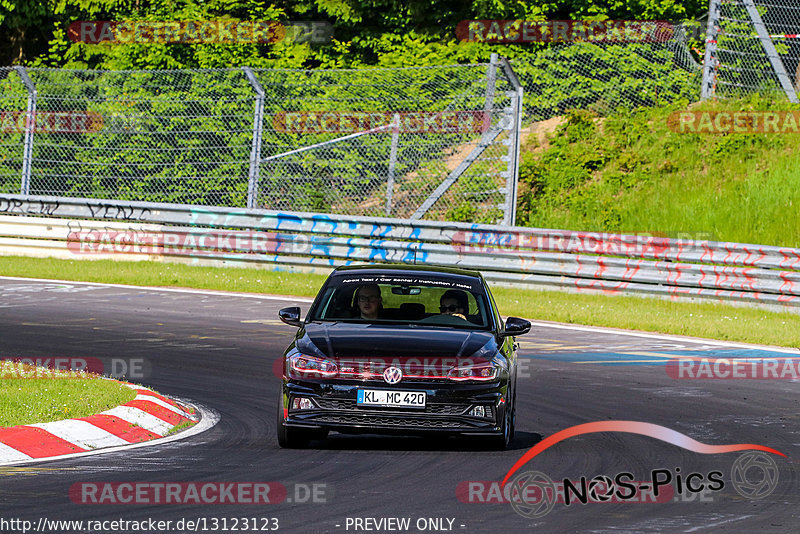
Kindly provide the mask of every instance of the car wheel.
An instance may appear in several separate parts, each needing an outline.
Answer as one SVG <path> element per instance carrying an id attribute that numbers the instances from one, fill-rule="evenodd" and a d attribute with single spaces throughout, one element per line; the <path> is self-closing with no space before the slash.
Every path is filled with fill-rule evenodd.
<path id="1" fill-rule="evenodd" d="M 513 440 L 515 435 L 516 417 L 516 407 L 515 396 L 512 402 L 511 413 L 510 428 L 510 432 L 509 443 Z"/>
<path id="2" fill-rule="evenodd" d="M 506 405 L 501 426 L 502 432 L 501 434 L 495 437 L 491 438 L 491 448 L 494 450 L 505 450 L 509 445 L 513 437 L 515 424 L 514 420 L 515 416 L 515 409 L 513 401 L 510 405 Z"/>
<path id="3" fill-rule="evenodd" d="M 283 448 L 302 448 L 307 447 L 310 437 L 307 433 L 301 430 L 288 427 L 284 422 L 283 407 L 283 394 L 279 393 L 277 412 L 277 421 L 276 425 L 277 433 L 277 438 L 279 446 Z"/>

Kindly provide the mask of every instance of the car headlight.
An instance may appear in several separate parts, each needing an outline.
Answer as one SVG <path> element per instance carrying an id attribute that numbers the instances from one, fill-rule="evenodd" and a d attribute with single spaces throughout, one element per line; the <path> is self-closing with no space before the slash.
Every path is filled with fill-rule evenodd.
<path id="1" fill-rule="evenodd" d="M 499 375 L 499 369 L 490 363 L 482 363 L 474 365 L 462 365 L 451 368 L 448 374 L 448 378 L 455 381 L 491 381 L 496 379 Z"/>
<path id="2" fill-rule="evenodd" d="M 338 372 L 338 368 L 335 362 L 327 359 L 302 354 L 298 354 L 289 358 L 289 364 L 291 373 L 303 377 L 324 377 L 326 378 L 335 376 Z"/>

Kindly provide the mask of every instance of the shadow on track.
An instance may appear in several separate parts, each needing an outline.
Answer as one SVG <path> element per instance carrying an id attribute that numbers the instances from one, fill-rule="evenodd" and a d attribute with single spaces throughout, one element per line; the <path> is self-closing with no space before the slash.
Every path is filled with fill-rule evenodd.
<path id="1" fill-rule="evenodd" d="M 399 436 L 367 434 L 344 434 L 332 433 L 324 440 L 316 440 L 311 442 L 308 449 L 317 450 L 409 451 L 431 451 L 440 452 L 445 451 L 494 452 L 484 439 L 455 436 L 449 437 L 433 437 Z M 541 441 L 542 437 L 539 433 L 522 432 L 518 431 L 506 451 L 511 451 L 527 449 Z"/>

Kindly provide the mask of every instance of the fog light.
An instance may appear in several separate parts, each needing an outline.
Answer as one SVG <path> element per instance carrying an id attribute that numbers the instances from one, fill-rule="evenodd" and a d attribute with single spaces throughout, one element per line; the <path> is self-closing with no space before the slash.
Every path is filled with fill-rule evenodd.
<path id="1" fill-rule="evenodd" d="M 484 406 L 474 406 L 468 413 L 468 415 L 476 417 L 486 417 L 486 411 Z"/>
<path id="2" fill-rule="evenodd" d="M 292 408 L 296 410 L 298 409 L 302 410 L 311 409 L 313 408 L 313 404 L 310 399 L 302 397 L 294 397 L 292 403 Z"/>

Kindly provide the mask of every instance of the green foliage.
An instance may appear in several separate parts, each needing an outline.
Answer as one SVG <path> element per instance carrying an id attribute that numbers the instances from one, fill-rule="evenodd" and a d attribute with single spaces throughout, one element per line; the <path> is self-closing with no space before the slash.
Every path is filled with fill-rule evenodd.
<path id="1" fill-rule="evenodd" d="M 520 191 L 517 222 L 529 226 L 577 230 L 637 233 L 641 232 L 672 236 L 701 236 L 706 239 L 800 247 L 800 218 L 795 216 L 800 197 L 800 172 L 797 168 L 794 148 L 800 140 L 799 134 L 691 134 L 675 132 L 668 127 L 670 114 L 687 109 L 684 102 L 667 107 L 646 109 L 594 119 L 586 112 L 571 112 L 565 123 L 554 132 L 546 150 L 539 152 L 527 151 L 520 167 Z M 774 101 L 755 96 L 740 101 L 708 102 L 692 107 L 693 111 L 723 110 L 728 111 L 776 109 Z"/>
<path id="2" fill-rule="evenodd" d="M 476 207 L 472 203 L 462 202 L 461 204 L 447 211 L 446 218 L 451 221 L 460 222 L 472 222 L 474 221 L 478 211 Z"/>
<path id="3" fill-rule="evenodd" d="M 595 201 L 594 196 L 586 194 L 587 189 L 592 188 L 593 172 L 605 162 L 604 148 L 598 142 L 596 116 L 589 111 L 571 111 L 564 124 L 558 128 L 550 149 L 539 156 L 529 152 L 523 158 L 520 168 L 520 180 L 523 193 L 523 205 L 518 210 L 517 221 L 523 224 L 535 224 L 535 213 L 546 207 L 552 209 L 558 206 L 562 206 L 567 209 L 585 212 L 594 207 Z"/>
<path id="4" fill-rule="evenodd" d="M 32 190 L 61 194 L 201 204 L 243 205 L 247 187 L 253 92 L 236 67 L 270 68 L 357 67 L 360 74 L 314 70 L 263 70 L 256 73 L 268 93 L 267 117 L 284 110 L 408 110 L 482 109 L 483 86 L 451 83 L 475 75 L 455 69 L 431 76 L 430 70 L 403 70 L 403 84 L 398 84 L 397 74 L 368 67 L 400 67 L 484 62 L 493 51 L 510 59 L 525 88 L 526 121 L 562 115 L 575 108 L 564 131 L 563 160 L 529 162 L 523 168 L 522 200 L 529 203 L 545 194 L 552 206 L 568 206 L 580 213 L 605 212 L 605 226 L 618 225 L 619 217 L 612 212 L 614 183 L 626 189 L 641 172 L 636 153 L 598 142 L 598 120 L 635 103 L 648 106 L 694 96 L 697 77 L 684 52 L 643 44 L 552 46 L 494 45 L 459 41 L 455 37 L 456 24 L 468 19 L 677 18 L 702 12 L 701 7 L 669 0 L 641 0 L 634 3 L 562 0 L 537 6 L 516 0 L 476 0 L 469 2 L 326 0 L 271 4 L 258 0 L 166 0 L 150 3 L 127 0 L 59 0 L 40 10 L 25 11 L 25 24 L 39 28 L 47 37 L 44 51 L 41 37 L 31 42 L 22 62 L 38 66 L 118 70 L 141 69 L 235 68 L 227 74 L 197 72 L 155 82 L 135 73 L 126 80 L 112 72 L 88 75 L 82 84 L 52 80 L 56 98 L 43 103 L 41 109 L 73 102 L 82 94 L 93 93 L 92 111 L 123 121 L 123 126 L 97 135 L 51 137 L 58 142 L 36 141 L 34 157 L 39 161 L 74 161 L 67 170 L 34 172 Z M 341 211 L 344 202 L 356 202 L 376 216 L 384 213 L 378 186 L 385 175 L 390 136 L 379 136 L 356 152 L 349 146 L 339 145 L 299 155 L 283 167 L 262 172 L 261 194 L 288 200 L 289 205 Z M 80 20 L 206 20 L 327 20 L 335 24 L 334 41 L 326 45 L 293 43 L 286 40 L 269 45 L 175 44 L 90 45 L 67 40 L 67 23 Z M 492 154 L 460 178 L 430 215 L 440 218 L 450 206 L 454 217 L 475 222 L 496 222 L 498 211 L 490 194 L 503 185 L 487 178 L 505 170 L 499 154 Z M 474 141 L 474 136 L 453 135 L 431 150 L 401 142 L 398 155 L 398 198 L 421 202 L 450 171 L 441 162 L 455 148 Z M 331 136 L 276 132 L 265 126 L 263 139 L 264 157 L 325 140 Z M 15 182 L 4 178 L 18 175 L 16 154 L 0 162 L 0 188 L 15 190 Z M 599 171 L 619 156 L 617 177 L 604 179 Z M 40 70 L 35 81 L 41 95 L 48 93 L 47 74 Z M 359 173 L 356 180 L 336 181 L 347 167 Z M 620 125 L 621 134 L 632 139 L 645 134 Z M 472 214 L 459 207 L 469 202 L 482 206 Z M 0 0 L 20 12 L 19 2 Z M 409 216 L 395 205 L 392 215 Z M 396 96 L 413 90 L 413 99 Z M 336 187 L 319 185 L 326 181 L 337 183 Z M 124 122 L 139 121 L 128 129 Z M 597 187 L 604 195 L 591 193 Z"/>
<path id="5" fill-rule="evenodd" d="M 697 17 L 705 11 L 705 3 L 697 0 L 640 0 L 633 2 L 594 0 L 559 0 L 537 5 L 519 0 L 483 0 L 434 2 L 427 0 L 400 2 L 389 0 L 326 0 L 268 3 L 261 0 L 162 0 L 155 2 L 141 2 L 137 0 L 46 0 L 39 2 L 24 0 L 0 0 L 0 65 L 10 62 L 55 67 L 120 69 L 211 68 L 246 65 L 253 67 L 284 67 L 289 68 L 433 65 L 485 61 L 493 51 L 512 59 L 535 55 L 542 47 L 459 42 L 454 35 L 460 21 L 478 19 L 533 20 L 556 19 L 663 19 L 674 20 Z M 204 20 L 209 19 L 304 21 L 323 20 L 334 24 L 334 40 L 328 44 L 289 43 L 285 40 L 271 45 L 158 44 L 94 45 L 70 42 L 67 38 L 65 29 L 72 21 L 101 20 Z"/>

